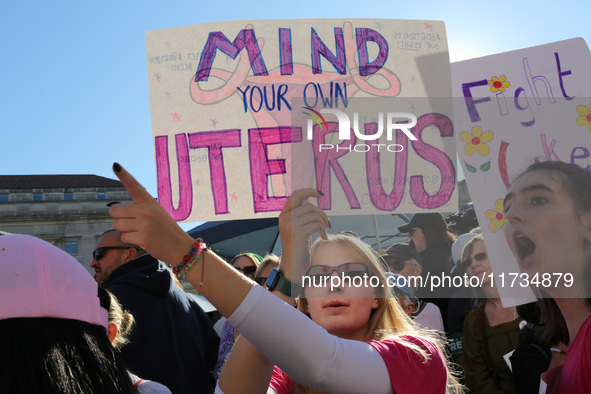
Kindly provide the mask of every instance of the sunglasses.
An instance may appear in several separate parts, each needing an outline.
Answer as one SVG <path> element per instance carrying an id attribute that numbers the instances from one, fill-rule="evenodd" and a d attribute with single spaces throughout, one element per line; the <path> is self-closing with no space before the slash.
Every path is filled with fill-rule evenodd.
<path id="1" fill-rule="evenodd" d="M 409 230 L 408 235 L 412 237 L 416 232 L 419 229 L 417 228 L 413 228 Z"/>
<path id="2" fill-rule="evenodd" d="M 237 270 L 247 276 L 254 276 L 255 272 L 256 272 L 257 268 L 256 266 L 247 266 L 243 268 L 235 267 L 233 267 Z"/>
<path id="3" fill-rule="evenodd" d="M 106 246 L 104 247 L 100 247 L 96 249 L 92 252 L 93 259 L 97 261 L 101 260 L 105 255 L 108 250 L 117 249 L 131 249 L 134 247 L 124 246 Z"/>
<path id="4" fill-rule="evenodd" d="M 401 259 L 393 258 L 388 258 L 390 259 L 386 259 L 387 264 L 395 271 L 401 271 L 404 267 L 406 265 L 407 261 Z"/>
<path id="5" fill-rule="evenodd" d="M 473 260 L 475 260 L 479 262 L 484 260 L 487 256 L 487 252 L 483 252 L 476 254 L 474 257 L 464 260 L 462 264 L 466 267 L 470 266 L 471 265 Z"/>
<path id="6" fill-rule="evenodd" d="M 255 278 L 255 282 L 262 286 L 264 286 L 267 281 L 268 277 L 257 277 L 259 278 Z"/>
<path id="7" fill-rule="evenodd" d="M 355 262 L 350 262 L 335 267 L 323 265 L 314 265 L 309 268 L 306 274 L 308 277 L 323 281 L 329 279 L 333 272 L 337 272 L 338 276 L 340 276 L 353 279 L 357 277 L 362 277 L 370 274 L 370 269 L 365 263 Z"/>

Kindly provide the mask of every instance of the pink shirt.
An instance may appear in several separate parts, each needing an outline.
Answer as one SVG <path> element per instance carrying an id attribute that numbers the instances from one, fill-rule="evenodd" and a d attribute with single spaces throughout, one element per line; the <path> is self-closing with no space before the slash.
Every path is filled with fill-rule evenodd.
<path id="1" fill-rule="evenodd" d="M 591 393 L 591 315 L 583 324 L 579 330 L 575 338 L 569 345 L 565 362 L 563 366 L 553 368 L 542 375 L 542 379 L 548 384 L 546 393 L 562 394 Z"/>
<path id="2" fill-rule="evenodd" d="M 426 352 L 430 359 L 424 364 L 421 356 L 407 346 L 390 339 L 378 341 L 368 341 L 378 352 L 383 359 L 388 370 L 394 391 L 398 394 L 413 394 L 418 392 L 425 393 L 446 393 L 447 371 L 444 358 L 436 345 L 424 339 L 412 336 L 404 336 L 405 340 L 417 345 Z M 279 394 L 289 394 L 294 383 L 292 379 L 275 366 L 269 387 Z"/>

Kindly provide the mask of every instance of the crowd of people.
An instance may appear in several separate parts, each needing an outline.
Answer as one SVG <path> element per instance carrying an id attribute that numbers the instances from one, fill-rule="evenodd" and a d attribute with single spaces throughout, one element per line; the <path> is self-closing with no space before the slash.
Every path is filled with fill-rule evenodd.
<path id="1" fill-rule="evenodd" d="M 282 255 L 260 256 L 247 250 L 227 262 L 202 240 L 191 238 L 123 167 L 115 163 L 114 170 L 134 201 L 110 206 L 113 228 L 101 235 L 92 256 L 93 279 L 73 257 L 42 240 L 26 235 L 0 236 L 0 324 L 4 340 L 0 342 L 0 392 L 95 393 L 316 393 L 535 393 L 591 393 L 591 298 L 589 294 L 591 243 L 591 173 L 573 164 L 543 162 L 532 165 L 512 182 L 505 199 L 505 238 L 523 273 L 534 274 L 570 273 L 575 279 L 571 285 L 535 289 L 539 301 L 506 308 L 494 282 L 485 240 L 476 228 L 465 234 L 453 234 L 440 213 L 419 213 L 398 230 L 410 240 L 377 252 L 353 234 L 330 234 L 328 215 L 308 200 L 323 195 L 313 188 L 294 191 L 279 216 Z M 440 274 L 484 278 L 480 287 L 442 288 L 436 296 L 404 279 Z M 214 325 L 192 297 L 184 292 L 176 276 L 185 278 L 225 316 Z M 371 285 L 352 286 L 363 278 L 370 278 Z M 303 285 L 305 278 L 324 285 Z M 320 236 L 310 245 L 312 235 Z"/>

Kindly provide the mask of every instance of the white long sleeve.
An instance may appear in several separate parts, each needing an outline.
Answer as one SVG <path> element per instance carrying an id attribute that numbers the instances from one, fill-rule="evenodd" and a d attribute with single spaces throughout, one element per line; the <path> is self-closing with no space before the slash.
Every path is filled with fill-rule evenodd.
<path id="1" fill-rule="evenodd" d="M 376 349 L 366 342 L 343 339 L 330 334 L 299 311 L 259 286 L 253 286 L 241 304 L 228 319 L 231 324 L 262 353 L 296 382 L 327 392 L 350 393 L 368 392 L 375 393 L 392 393 L 393 389 L 386 364 Z"/>

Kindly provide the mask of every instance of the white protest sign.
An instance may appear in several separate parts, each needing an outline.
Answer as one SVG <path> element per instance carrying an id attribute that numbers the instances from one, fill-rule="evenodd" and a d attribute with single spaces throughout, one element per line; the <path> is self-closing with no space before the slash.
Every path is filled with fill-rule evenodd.
<path id="1" fill-rule="evenodd" d="M 318 202 L 330 214 L 356 214 L 455 210 L 457 206 L 455 174 L 455 147 L 451 117 L 452 112 L 419 100 L 426 97 L 450 97 L 451 86 L 445 29 L 443 22 L 394 20 L 345 19 L 313 19 L 221 22 L 146 32 L 148 71 L 159 202 L 178 221 L 221 220 L 276 216 L 295 187 L 314 187 L 326 193 Z M 324 108 L 346 112 L 353 130 L 362 130 L 344 141 L 338 139 L 338 119 L 335 114 L 321 113 Z M 355 99 L 398 98 L 397 102 L 370 107 L 371 112 Z M 396 122 L 409 122 L 408 113 L 415 117 L 416 125 L 405 132 Z M 380 137 L 370 141 L 362 138 L 377 131 Z"/>
<path id="2" fill-rule="evenodd" d="M 452 64 L 452 86 L 454 98 L 454 113 L 457 141 L 457 149 L 494 271 L 499 292 L 508 304 L 519 304 L 532 295 L 529 285 L 537 281 L 542 289 L 541 278 L 522 276 L 515 258 L 511 253 L 504 238 L 503 229 L 507 220 L 503 211 L 503 201 L 512 180 L 535 161 L 555 160 L 574 163 L 591 169 L 591 115 L 591 72 L 591 54 L 584 40 L 578 38 L 459 62 Z"/>

